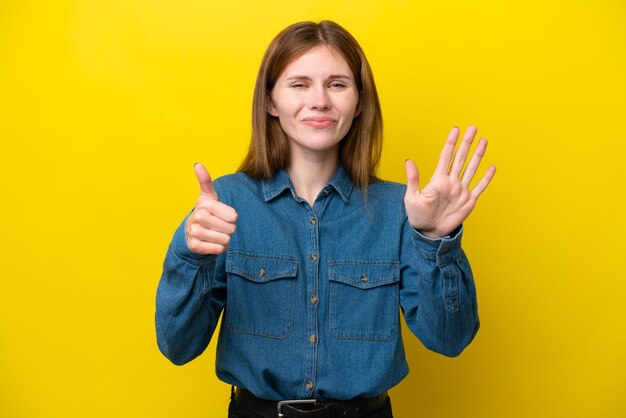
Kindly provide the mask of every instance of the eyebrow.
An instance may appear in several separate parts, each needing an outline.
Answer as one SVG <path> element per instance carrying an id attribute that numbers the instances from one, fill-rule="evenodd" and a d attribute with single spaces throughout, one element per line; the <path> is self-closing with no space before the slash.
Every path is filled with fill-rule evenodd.
<path id="1" fill-rule="evenodd" d="M 310 77 L 303 75 L 295 75 L 286 79 L 286 81 L 297 80 L 305 80 L 310 81 L 311 79 Z M 328 79 L 345 79 L 351 81 L 352 81 L 352 78 L 346 75 L 340 74 L 333 74 L 328 77 Z"/>

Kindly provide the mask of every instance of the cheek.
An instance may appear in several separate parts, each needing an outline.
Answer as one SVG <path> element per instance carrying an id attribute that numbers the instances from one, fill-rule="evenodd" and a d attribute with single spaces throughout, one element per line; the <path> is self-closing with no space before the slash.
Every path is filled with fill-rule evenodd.
<path id="1" fill-rule="evenodd" d="M 352 123 L 352 121 L 356 116 L 356 106 L 354 106 L 350 105 L 350 106 L 345 107 L 342 112 L 344 118 L 346 123 Z"/>
<path id="2" fill-rule="evenodd" d="M 297 110 L 297 108 L 301 106 L 302 99 L 298 96 L 293 94 L 275 94 L 272 98 L 275 108 L 279 110 L 282 113 L 288 113 L 291 111 Z"/>
<path id="3" fill-rule="evenodd" d="M 350 114 L 353 118 L 358 108 L 359 103 L 358 96 L 351 96 L 346 98 L 345 102 L 343 104 L 343 110 L 345 114 Z"/>

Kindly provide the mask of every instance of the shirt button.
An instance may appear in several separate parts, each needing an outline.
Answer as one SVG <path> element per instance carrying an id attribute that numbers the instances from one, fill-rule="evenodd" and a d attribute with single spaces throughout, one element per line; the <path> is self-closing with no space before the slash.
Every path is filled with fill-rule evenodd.
<path id="1" fill-rule="evenodd" d="M 259 273 L 258 273 L 260 277 L 264 277 L 266 273 L 264 268 L 260 268 L 259 271 Z"/>
<path id="2" fill-rule="evenodd" d="M 313 261 L 317 261 L 318 257 L 319 256 L 315 253 L 312 253 L 311 256 L 311 260 Z"/>
<path id="3" fill-rule="evenodd" d="M 310 337 L 310 341 L 311 343 L 315 343 L 317 342 L 317 338 L 316 335 L 312 334 Z"/>
<path id="4" fill-rule="evenodd" d="M 316 295 L 312 295 L 310 299 L 311 301 L 311 303 L 316 304 L 318 301 L 318 297 Z"/>
<path id="5" fill-rule="evenodd" d="M 366 283 L 368 280 L 368 278 L 364 273 L 361 277 L 361 281 L 364 283 Z"/>
<path id="6" fill-rule="evenodd" d="M 310 220 L 310 224 L 312 225 L 316 225 L 317 224 L 317 220 L 315 218 L 311 218 Z"/>
<path id="7" fill-rule="evenodd" d="M 314 386 L 312 382 L 311 381 L 307 381 L 306 385 L 305 385 L 307 390 L 312 390 Z"/>

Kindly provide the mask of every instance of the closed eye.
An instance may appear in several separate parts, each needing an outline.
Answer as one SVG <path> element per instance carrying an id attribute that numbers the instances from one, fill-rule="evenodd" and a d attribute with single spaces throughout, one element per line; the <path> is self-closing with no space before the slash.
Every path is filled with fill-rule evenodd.
<path id="1" fill-rule="evenodd" d="M 336 89 L 343 89 L 347 87 L 344 83 L 336 82 L 330 84 L 331 88 Z"/>

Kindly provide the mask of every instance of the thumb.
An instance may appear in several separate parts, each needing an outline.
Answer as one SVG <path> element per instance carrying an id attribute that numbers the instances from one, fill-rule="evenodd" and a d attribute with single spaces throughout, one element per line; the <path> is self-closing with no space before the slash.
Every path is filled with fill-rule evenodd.
<path id="1" fill-rule="evenodd" d="M 418 170 L 416 166 L 413 161 L 407 159 L 405 163 L 406 172 L 407 180 L 407 187 L 406 191 L 407 195 L 412 195 L 419 191 L 419 175 Z"/>
<path id="2" fill-rule="evenodd" d="M 218 197 L 213 186 L 212 180 L 210 175 L 206 168 L 200 163 L 194 163 L 194 169 L 198 182 L 200 186 L 201 194 L 211 197 L 216 200 L 218 200 Z"/>

